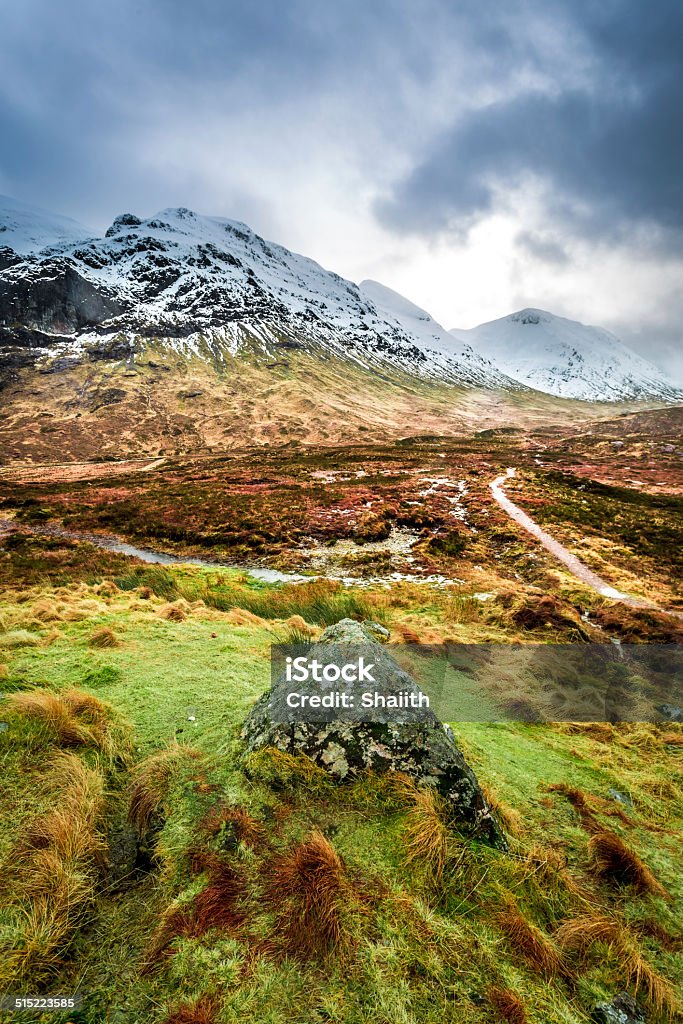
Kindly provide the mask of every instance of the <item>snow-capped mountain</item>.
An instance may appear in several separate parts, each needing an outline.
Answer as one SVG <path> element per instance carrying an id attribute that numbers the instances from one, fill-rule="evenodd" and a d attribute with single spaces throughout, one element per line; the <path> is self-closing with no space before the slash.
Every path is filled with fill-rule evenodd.
<path id="1" fill-rule="evenodd" d="M 371 280 L 357 286 L 309 259 L 263 239 L 241 222 L 199 215 L 185 208 L 167 209 L 145 220 L 131 214 L 118 216 L 102 238 L 75 222 L 0 196 L 0 368 L 15 370 L 38 363 L 45 356 L 133 359 L 149 339 L 157 339 L 181 354 L 237 355 L 246 351 L 275 359 L 285 350 L 301 350 L 326 358 L 333 355 L 380 374 L 389 369 L 441 384 L 506 390 L 535 389 L 562 397 L 602 401 L 645 398 L 682 399 L 660 372 L 608 332 L 530 308 L 468 331 L 447 331 L 427 313 L 387 287 Z"/>
<path id="2" fill-rule="evenodd" d="M 454 329 L 448 333 L 460 342 L 469 343 L 483 356 L 489 359 L 502 371 L 531 388 L 561 397 L 595 401 L 631 400 L 657 398 L 680 401 L 683 395 L 672 386 L 661 371 L 623 344 L 617 336 L 601 328 L 586 325 L 539 309 L 527 308 L 497 320 L 486 323 L 469 330 Z"/>
<path id="3" fill-rule="evenodd" d="M 448 331 L 431 316 L 428 312 L 411 302 L 399 293 L 378 282 L 371 280 L 363 280 L 360 285 L 361 292 L 371 300 L 379 312 L 393 322 L 398 322 L 409 335 L 425 350 L 440 352 L 468 365 L 480 365 L 482 369 L 491 373 L 498 373 L 497 369 L 491 361 L 482 357 L 475 347 Z"/>
<path id="4" fill-rule="evenodd" d="M 518 387 L 470 348 L 414 331 L 407 320 L 388 309 L 380 308 L 370 295 L 312 260 L 264 240 L 243 223 L 199 215 L 185 208 L 164 210 L 145 221 L 131 214 L 118 216 L 103 238 L 93 238 L 84 230 L 80 239 L 68 238 L 54 244 L 55 221 L 49 218 L 44 232 L 34 231 L 34 245 L 28 245 L 28 232 L 20 232 L 21 249 L 12 247 L 12 233 L 7 231 L 9 246 L 0 251 L 0 327 L 6 344 L 11 329 L 20 345 L 22 332 L 29 331 L 32 349 L 60 347 L 72 355 L 93 341 L 127 338 L 133 352 L 140 338 L 160 338 L 182 351 L 198 350 L 203 342 L 234 355 L 247 346 L 274 356 L 280 349 L 303 349 L 337 355 L 371 367 L 381 364 L 444 383 L 488 387 Z M 15 214 L 0 207 L 0 224 L 9 222 Z"/>
<path id="5" fill-rule="evenodd" d="M 0 195 L 0 250 L 7 248 L 18 254 L 28 254 L 70 243 L 76 243 L 93 234 L 87 228 L 72 219 L 34 208 L 17 200 Z"/>

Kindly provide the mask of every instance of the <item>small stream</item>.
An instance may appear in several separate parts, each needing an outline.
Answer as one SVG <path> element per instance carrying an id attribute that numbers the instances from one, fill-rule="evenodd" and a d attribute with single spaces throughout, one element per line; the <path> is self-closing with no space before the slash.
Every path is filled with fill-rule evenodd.
<path id="1" fill-rule="evenodd" d="M 75 531 L 53 524 L 46 524 L 36 528 L 8 519 L 0 518 L 0 536 L 10 533 L 18 527 L 31 533 L 90 543 L 99 548 L 136 558 L 148 564 L 169 565 L 188 565 L 211 569 L 228 569 L 240 572 L 264 583 L 300 583 L 323 578 L 349 586 L 366 587 L 376 585 L 387 587 L 402 581 L 439 586 L 460 585 L 463 581 L 435 574 L 423 575 L 396 572 L 380 576 L 358 577 L 324 570 L 309 574 L 287 572 L 265 567 L 244 565 L 172 554 L 132 544 L 113 535 Z"/>

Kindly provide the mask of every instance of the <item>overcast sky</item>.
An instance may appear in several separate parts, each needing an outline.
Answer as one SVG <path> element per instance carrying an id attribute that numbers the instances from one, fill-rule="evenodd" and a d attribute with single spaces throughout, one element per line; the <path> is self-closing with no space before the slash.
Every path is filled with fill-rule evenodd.
<path id="1" fill-rule="evenodd" d="M 101 231 L 122 211 L 148 215 L 171 205 L 247 221 L 255 230 L 353 279 L 376 278 L 429 310 L 445 327 L 468 327 L 530 305 L 610 328 L 683 382 L 683 6 L 679 0 L 329 0 L 3 0 L 0 4 L 0 192 L 69 215 Z"/>

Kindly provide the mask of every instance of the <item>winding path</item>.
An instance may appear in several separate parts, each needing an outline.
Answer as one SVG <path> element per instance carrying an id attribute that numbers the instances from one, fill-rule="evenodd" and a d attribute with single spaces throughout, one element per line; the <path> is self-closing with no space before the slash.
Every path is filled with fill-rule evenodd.
<path id="1" fill-rule="evenodd" d="M 493 497 L 503 510 L 517 523 L 540 542 L 551 555 L 566 566 L 577 578 L 603 596 L 620 601 L 632 607 L 641 608 L 658 608 L 653 603 L 624 593 L 613 587 L 590 569 L 566 548 L 546 532 L 530 517 L 507 497 L 503 488 L 505 481 L 515 476 L 516 472 L 514 468 L 508 468 L 505 474 L 499 476 L 489 484 Z"/>

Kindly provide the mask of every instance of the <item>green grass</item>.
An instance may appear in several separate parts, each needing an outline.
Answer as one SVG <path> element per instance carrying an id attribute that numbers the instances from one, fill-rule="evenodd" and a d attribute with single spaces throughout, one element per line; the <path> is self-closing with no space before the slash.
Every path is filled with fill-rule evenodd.
<path id="1" fill-rule="evenodd" d="M 436 879 L 426 863 L 408 859 L 409 807 L 382 780 L 364 779 L 348 787 L 316 786 L 295 773 L 286 781 L 277 760 L 244 770 L 237 732 L 251 704 L 269 683 L 269 645 L 280 638 L 292 613 L 322 625 L 342 608 L 382 613 L 391 628 L 404 621 L 445 629 L 448 615 L 461 619 L 462 636 L 477 637 L 487 611 L 462 607 L 428 589 L 400 588 L 379 606 L 368 592 L 256 585 L 231 574 L 145 569 L 139 574 L 118 575 L 119 591 L 93 586 L 8 593 L 3 614 L 9 627 L 28 629 L 37 644 L 3 650 L 8 676 L 0 684 L 7 691 L 39 685 L 58 691 L 76 686 L 92 692 L 130 723 L 136 762 L 176 742 L 196 749 L 201 757 L 179 762 L 162 802 L 164 814 L 142 841 L 152 861 L 127 881 L 111 884 L 102 874 L 95 905 L 55 967 L 48 986 L 53 992 L 84 991 L 84 1009 L 71 1020 L 161 1024 L 181 1002 L 217 996 L 216 1023 L 334 1024 L 491 1024 L 496 1018 L 486 999 L 490 985 L 512 988 L 523 997 L 531 1024 L 577 1024 L 587 1021 L 591 1004 L 625 987 L 620 964 L 606 956 L 587 966 L 577 986 L 540 976 L 506 938 L 495 917 L 511 894 L 526 917 L 549 937 L 560 922 L 587 910 L 582 897 L 528 859 L 535 849 L 552 847 L 566 858 L 571 879 L 587 890 L 589 902 L 633 926 L 653 918 L 673 934 L 681 930 L 680 830 L 682 780 L 674 747 L 664 746 L 653 729 L 618 733 L 606 744 L 588 732 L 537 726 L 456 724 L 457 741 L 481 779 L 501 803 L 520 813 L 525 830 L 511 838 L 511 855 L 497 853 L 452 832 L 444 871 Z M 316 830 L 322 832 L 340 855 L 360 908 L 350 920 L 352 944 L 337 955 L 303 961 L 284 955 L 276 908 L 265 897 L 272 864 Z M 49 809 L 49 786 L 43 772 L 51 741 L 21 716 L 12 715 L 0 740 L 0 854 L 11 858 L 17 820 Z M 191 908 L 211 878 L 191 865 L 198 850 L 232 867 L 243 880 L 248 922 L 243 928 L 211 929 L 179 938 L 151 973 L 141 972 L 161 917 L 170 907 Z M 639 896 L 592 877 L 586 835 L 570 802 L 547 787 L 558 782 L 579 788 L 597 800 L 595 815 L 640 853 L 673 898 Z M 203 822 L 220 807 L 241 807 L 263 828 L 265 843 L 225 842 L 230 830 L 209 834 Z M 107 775 L 109 816 L 125 801 L 128 771 L 83 748 L 77 755 Z M 651 966 L 675 984 L 683 981 L 676 955 L 651 937 L 639 942 Z M 634 804 L 631 826 L 609 815 L 608 788 L 628 792 Z M 93 630 L 111 627 L 120 645 L 102 650 L 88 646 Z M 183 622 L 161 617 L 164 601 L 184 599 L 190 604 Z M 252 619 L 237 620 L 228 608 L 250 611 Z M 149 598 L 125 581 L 153 590 Z M 202 595 L 213 599 L 191 606 Z"/>

